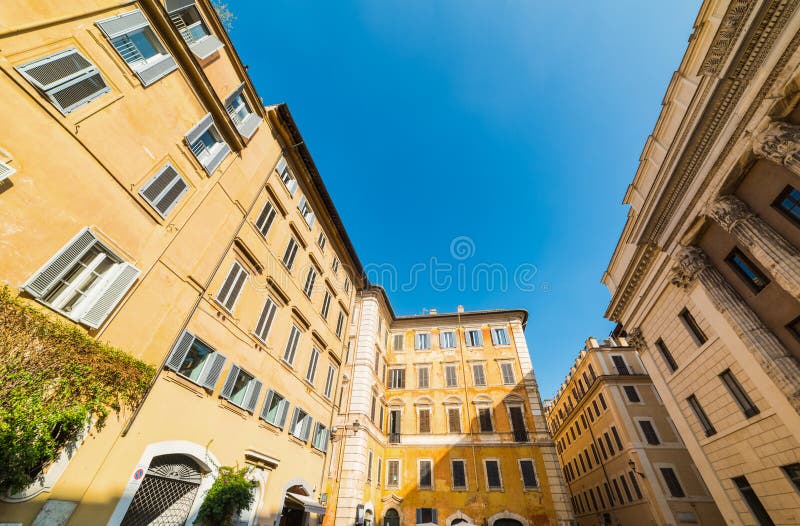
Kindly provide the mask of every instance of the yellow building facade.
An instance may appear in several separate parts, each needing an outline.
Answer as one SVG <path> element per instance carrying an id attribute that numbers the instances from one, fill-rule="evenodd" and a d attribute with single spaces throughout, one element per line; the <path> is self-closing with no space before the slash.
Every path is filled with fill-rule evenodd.
<path id="1" fill-rule="evenodd" d="M 609 525 L 671 525 L 686 524 L 721 525 L 725 523 L 664 406 L 636 350 L 623 338 L 612 337 L 602 342 L 590 337 L 554 398 L 545 402 L 546 419 L 553 435 L 578 522 L 582 526 Z"/>

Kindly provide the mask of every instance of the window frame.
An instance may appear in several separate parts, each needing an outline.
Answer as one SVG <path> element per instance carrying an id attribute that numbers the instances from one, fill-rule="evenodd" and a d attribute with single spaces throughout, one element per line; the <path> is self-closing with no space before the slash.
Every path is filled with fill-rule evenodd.
<path id="1" fill-rule="evenodd" d="M 725 261 L 733 271 L 756 295 L 766 288 L 771 282 L 764 272 L 739 248 L 735 246 L 725 258 Z M 748 273 L 748 271 L 753 274 L 752 278 Z"/>
<path id="2" fill-rule="evenodd" d="M 504 491 L 504 484 L 501 465 L 499 459 L 494 457 L 484 458 L 483 461 L 484 472 L 487 491 Z M 497 467 L 497 471 L 499 482 L 499 486 L 494 486 L 490 485 L 488 463 L 493 461 Z"/>
<path id="3" fill-rule="evenodd" d="M 300 344 L 300 340 L 302 339 L 302 332 L 296 324 L 292 322 L 292 327 L 290 330 L 281 360 L 292 368 L 294 368 L 293 362 L 296 357 L 298 348 Z M 290 353 L 289 349 L 290 345 L 293 347 Z M 296 333 L 297 335 L 293 342 L 293 337 Z"/>
<path id="4" fill-rule="evenodd" d="M 435 483 L 434 470 L 434 463 L 432 458 L 418 458 L 417 461 L 417 488 L 420 490 L 427 490 L 431 491 L 434 490 Z M 427 485 L 423 485 L 422 481 L 423 477 L 422 468 L 423 463 L 428 463 L 429 467 L 428 477 L 430 478 L 430 483 Z"/>
<path id="5" fill-rule="evenodd" d="M 665 444 L 658 431 L 653 418 L 649 417 L 637 417 L 634 419 L 637 423 L 639 432 L 647 446 L 658 446 Z M 651 438 L 648 435 L 643 424 L 646 422 L 648 424 L 653 432 L 655 442 L 651 442 Z"/>
<path id="6" fill-rule="evenodd" d="M 678 315 L 684 326 L 690 334 L 699 348 L 709 341 L 708 337 L 702 329 L 694 316 L 688 309 L 688 307 L 684 307 Z"/>
<path id="7" fill-rule="evenodd" d="M 451 491 L 468 491 L 469 489 L 466 463 L 465 459 L 461 458 L 450 458 L 451 476 Z M 454 465 L 459 462 L 462 467 L 462 471 L 464 484 L 462 485 L 458 485 L 457 486 Z"/>
<path id="8" fill-rule="evenodd" d="M 464 338 L 465 346 L 472 349 L 476 348 L 480 348 L 484 346 L 482 331 L 480 328 L 464 328 Z M 477 335 L 477 339 L 473 336 Z"/>
<path id="9" fill-rule="evenodd" d="M 748 419 L 760 414 L 760 410 L 754 402 L 730 368 L 721 372 L 718 376 L 729 393 L 746 418 Z"/>
<path id="10" fill-rule="evenodd" d="M 791 199 L 792 190 L 793 191 L 800 193 L 800 189 L 798 189 L 789 184 L 788 183 L 785 187 L 772 202 L 771 206 L 775 209 L 788 220 L 797 227 L 800 227 L 800 215 L 796 217 L 793 213 L 782 206 L 782 202 L 787 199 Z M 792 207 L 798 209 L 799 213 L 800 214 L 800 201 L 798 201 L 797 206 Z"/>
<path id="11" fill-rule="evenodd" d="M 716 434 L 717 432 L 713 424 L 708 417 L 698 400 L 695 394 L 691 394 L 686 400 L 687 403 L 704 432 L 706 437 L 710 437 Z"/>

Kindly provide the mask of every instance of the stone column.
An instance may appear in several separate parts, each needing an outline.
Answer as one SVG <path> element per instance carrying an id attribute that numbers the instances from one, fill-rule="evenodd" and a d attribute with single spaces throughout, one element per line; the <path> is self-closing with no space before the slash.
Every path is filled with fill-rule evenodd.
<path id="1" fill-rule="evenodd" d="M 754 135 L 753 150 L 756 155 L 767 159 L 777 164 L 785 167 L 797 175 L 800 175 L 800 126 L 784 122 L 773 121 L 763 132 Z"/>
<path id="2" fill-rule="evenodd" d="M 688 288 L 695 282 L 699 282 L 704 288 L 715 307 L 728 321 L 744 344 L 767 374 L 784 394 L 796 411 L 800 412 L 800 366 L 795 358 L 791 356 L 780 342 L 764 324 L 736 291 L 727 282 L 720 272 L 712 266 L 706 255 L 699 247 L 683 247 L 676 256 L 678 265 L 672 269 L 672 283 L 682 288 Z"/>
<path id="3" fill-rule="evenodd" d="M 710 208 L 708 215 L 726 231 L 732 235 L 740 246 L 745 247 L 759 264 L 771 275 L 775 282 L 795 298 L 800 300 L 800 251 L 762 219 L 755 214 L 743 201 L 732 195 L 726 195 L 718 199 Z"/>

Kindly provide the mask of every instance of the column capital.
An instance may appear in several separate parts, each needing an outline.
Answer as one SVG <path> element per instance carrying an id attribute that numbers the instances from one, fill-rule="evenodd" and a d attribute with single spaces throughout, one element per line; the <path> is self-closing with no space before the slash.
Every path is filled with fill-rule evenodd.
<path id="1" fill-rule="evenodd" d="M 637 351 L 642 352 L 646 350 L 647 344 L 641 328 L 636 327 L 627 332 L 627 339 L 631 346 L 635 348 Z"/>
<path id="2" fill-rule="evenodd" d="M 674 257 L 677 263 L 677 265 L 671 269 L 670 280 L 673 285 L 686 289 L 690 287 L 694 282 L 697 275 L 704 269 L 711 267 L 711 263 L 703 250 L 695 246 L 685 246 L 678 250 Z"/>
<path id="3" fill-rule="evenodd" d="M 755 216 L 752 210 L 742 201 L 737 197 L 733 195 L 725 195 L 718 198 L 709 208 L 708 215 L 725 230 L 730 232 L 735 225 L 739 222 Z"/>
<path id="4" fill-rule="evenodd" d="M 775 163 L 786 167 L 800 175 L 800 126 L 780 121 L 772 121 L 765 130 L 754 135 L 753 151 L 756 155 L 761 156 Z"/>

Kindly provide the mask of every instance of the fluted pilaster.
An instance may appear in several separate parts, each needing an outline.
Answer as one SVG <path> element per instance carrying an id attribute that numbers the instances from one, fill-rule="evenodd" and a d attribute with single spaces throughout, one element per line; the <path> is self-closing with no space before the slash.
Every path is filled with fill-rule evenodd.
<path id="1" fill-rule="evenodd" d="M 708 215 L 735 238 L 740 246 L 746 248 L 755 260 L 771 275 L 775 282 L 794 297 L 800 300 L 800 251 L 748 207 L 743 201 L 732 195 L 726 195 L 718 199 L 711 207 Z"/>
<path id="2" fill-rule="evenodd" d="M 797 175 L 800 175 L 800 126 L 784 122 L 774 121 L 762 132 L 754 136 L 753 149 L 755 154 L 787 168 Z"/>

